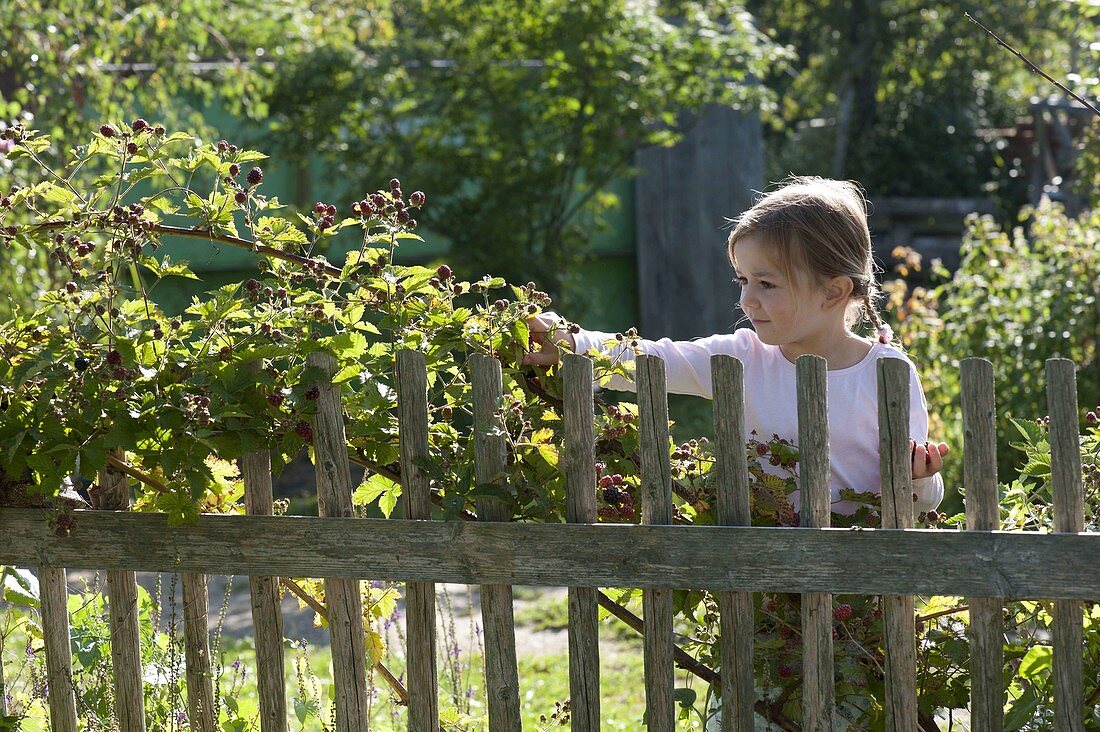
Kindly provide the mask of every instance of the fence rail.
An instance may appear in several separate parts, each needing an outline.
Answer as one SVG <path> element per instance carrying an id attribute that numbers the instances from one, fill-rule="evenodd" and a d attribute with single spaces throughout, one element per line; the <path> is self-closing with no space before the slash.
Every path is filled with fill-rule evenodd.
<path id="1" fill-rule="evenodd" d="M 169 528 L 166 516 L 103 510 L 77 511 L 68 538 L 56 537 L 39 510 L 0 510 L 0 564 L 37 567 L 51 594 L 43 600 L 53 730 L 76 730 L 72 685 L 53 681 L 71 675 L 61 567 L 110 570 L 123 590 L 133 587 L 133 571 L 191 572 L 197 597 L 206 574 L 247 574 L 263 580 L 253 585 L 253 608 L 258 640 L 262 731 L 287 729 L 280 649 L 281 621 L 273 594 L 275 577 L 324 577 L 334 651 L 337 729 L 366 730 L 358 578 L 408 582 L 409 729 L 436 730 L 439 724 L 435 666 L 434 582 L 482 585 L 490 730 L 517 730 L 520 726 L 511 585 L 570 586 L 570 680 L 573 730 L 598 730 L 600 721 L 595 587 L 643 587 L 647 716 L 652 731 L 674 728 L 671 589 L 713 589 L 721 607 L 723 729 L 751 730 L 753 711 L 753 591 L 803 593 L 804 649 L 803 729 L 832 729 L 834 690 L 830 613 L 832 593 L 885 595 L 888 729 L 917 730 L 913 594 L 965 595 L 972 598 L 973 729 L 1000 730 L 1005 699 L 1000 618 L 1003 598 L 1056 599 L 1054 645 L 1057 729 L 1083 729 L 1082 601 L 1100 599 L 1100 534 L 1082 533 L 1084 513 L 1073 364 L 1056 358 L 1048 363 L 1056 533 L 998 532 L 993 380 L 989 363 L 973 358 L 962 363 L 968 531 L 914 530 L 908 464 L 908 366 L 890 358 L 879 363 L 884 529 L 829 529 L 825 361 L 805 356 L 797 363 L 804 526 L 795 528 L 750 527 L 749 481 L 744 458 L 741 363 L 729 357 L 714 357 L 718 526 L 673 526 L 663 362 L 640 356 L 638 366 L 643 493 L 642 525 L 595 525 L 592 364 L 578 355 L 565 359 L 565 441 L 562 463 L 567 479 L 567 524 L 513 524 L 499 502 L 479 503 L 479 522 L 428 521 L 428 488 L 415 463 L 427 450 L 427 405 L 423 358 L 403 352 L 398 361 L 402 460 L 407 520 L 352 519 L 338 390 L 324 384 L 315 429 L 322 517 L 269 516 L 269 469 L 260 454 L 245 460 L 248 516 L 202 516 L 193 524 Z M 474 360 L 477 473 L 484 482 L 495 479 L 503 462 L 503 446 L 491 430 L 501 396 L 500 366 L 490 358 Z M 114 653 L 121 728 L 141 730 L 141 701 L 122 685 L 141 671 L 125 622 L 127 595 L 111 593 L 112 644 L 128 651 Z M 210 678 L 204 638 L 188 638 L 187 663 L 192 729 L 213 729 L 204 682 Z M 200 636 L 206 625 L 193 613 L 184 632 Z"/>

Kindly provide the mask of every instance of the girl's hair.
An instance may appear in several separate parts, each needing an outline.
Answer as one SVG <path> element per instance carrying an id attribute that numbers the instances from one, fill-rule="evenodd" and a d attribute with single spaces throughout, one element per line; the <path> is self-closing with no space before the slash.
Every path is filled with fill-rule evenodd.
<path id="1" fill-rule="evenodd" d="M 874 274 L 870 235 L 867 223 L 867 203 L 860 188 L 853 182 L 813 177 L 790 177 L 779 188 L 767 194 L 737 219 L 728 240 L 728 256 L 732 265 L 737 242 L 750 235 L 757 236 L 773 253 L 773 260 L 791 283 L 816 285 L 837 276 L 847 276 L 854 282 L 851 298 L 845 313 L 845 324 L 850 328 L 865 319 L 873 327 L 880 342 L 889 343 L 893 334 L 877 315 L 876 303 L 881 296 Z M 815 281 L 806 282 L 807 275 Z"/>

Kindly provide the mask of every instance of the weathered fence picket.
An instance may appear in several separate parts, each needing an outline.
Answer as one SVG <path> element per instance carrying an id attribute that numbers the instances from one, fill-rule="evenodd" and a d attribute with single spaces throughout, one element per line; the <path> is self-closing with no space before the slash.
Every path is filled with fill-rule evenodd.
<path id="1" fill-rule="evenodd" d="M 1054 517 L 1054 531 L 1076 533 L 1084 531 L 1084 495 L 1082 479 L 1075 371 L 1073 363 L 1065 359 L 1049 359 L 1046 365 L 1050 436 Z M 1083 670 L 1083 606 L 1079 600 L 1055 600 L 1053 621 L 1053 669 L 1055 685 L 1055 725 L 1058 732 L 1083 732 L 1084 683 Z"/>
<path id="2" fill-rule="evenodd" d="M 714 393 L 713 416 L 715 438 L 717 523 L 722 526 L 751 526 L 748 468 L 745 448 L 744 417 L 743 363 L 732 356 L 716 355 L 711 360 Z M 755 619 L 752 592 L 718 592 L 721 639 L 721 715 L 723 732 L 753 729 L 755 690 L 753 658 Z"/>
<path id="3" fill-rule="evenodd" d="M 137 583 L 134 571 L 107 570 L 106 576 L 112 660 L 114 675 L 116 717 L 120 728 L 129 732 L 146 732 L 142 678 Z M 126 475 L 108 466 L 98 475 L 98 490 L 92 495 L 97 508 L 116 511 L 127 511 L 130 505 L 129 482 Z M 124 458 L 123 450 L 113 450 L 110 455 L 120 460 Z"/>
<path id="4" fill-rule="evenodd" d="M 209 600 L 206 574 L 185 571 L 182 576 L 185 659 L 185 670 L 190 728 L 198 732 L 214 732 L 216 723 L 208 629 L 208 604 Z"/>
<path id="5" fill-rule="evenodd" d="M 325 578 L 324 586 L 330 631 L 336 716 L 336 732 L 359 732 L 368 729 L 367 695 L 364 628 L 361 598 L 358 579 Z M 331 381 L 336 365 L 336 359 L 323 351 L 309 354 L 307 365 L 320 369 L 324 376 L 313 385 L 319 391 L 313 432 L 319 515 L 331 518 L 353 518 L 351 479 L 340 390 Z"/>
<path id="6" fill-rule="evenodd" d="M 637 360 L 637 378 L 639 418 L 639 446 L 641 475 L 642 522 L 647 525 L 672 525 L 672 489 L 665 368 L 663 360 L 650 356 L 639 356 Z M 665 587 L 643 588 L 644 657 L 647 729 L 659 732 L 673 730 L 675 726 L 673 604 L 672 589 Z"/>
<path id="7" fill-rule="evenodd" d="M 75 692 L 72 679 L 72 664 L 67 602 L 66 569 L 44 566 L 39 569 L 38 575 L 47 671 L 47 688 L 51 727 L 52 732 L 76 732 L 78 728 L 75 701 Z"/>
<path id="8" fill-rule="evenodd" d="M 488 702 L 490 732 L 507 732 L 521 728 L 520 709 L 511 583 L 482 585 L 480 593 L 485 644 L 485 673 Z M 486 356 L 476 356 L 472 361 L 475 445 L 475 479 L 480 486 L 495 485 L 504 490 L 508 489 L 499 478 L 506 465 L 507 448 L 503 435 L 502 397 L 503 393 L 501 366 L 499 360 Z M 512 516 L 507 503 L 490 495 L 477 496 L 476 504 L 479 520 L 490 522 L 508 522 Z"/>
<path id="9" fill-rule="evenodd" d="M 800 525 L 815 528 L 828 528 L 830 524 L 830 473 L 827 390 L 827 361 L 819 356 L 804 355 L 799 357 L 796 364 L 800 485 Z M 803 729 L 809 732 L 832 732 L 835 697 L 833 646 L 832 595 L 825 593 L 810 593 L 802 595 L 801 608 L 803 654 Z"/>
<path id="10" fill-rule="evenodd" d="M 565 433 L 564 453 L 562 460 L 566 477 L 567 520 L 572 523 L 594 524 L 597 519 L 594 489 L 597 479 L 595 460 L 593 377 L 593 367 L 590 359 L 574 354 L 565 354 L 562 367 L 564 392 L 563 418 Z M 569 586 L 568 591 L 569 628 L 568 632 L 571 726 L 572 732 L 599 732 L 601 711 L 600 698 L 597 587 Z"/>
<path id="11" fill-rule="evenodd" d="M 183 571 L 187 655 L 206 656 L 205 574 L 250 574 L 252 585 L 263 732 L 285 732 L 287 726 L 277 577 L 324 576 L 332 640 L 337 731 L 367 730 L 364 638 L 359 579 L 407 581 L 410 730 L 438 730 L 434 582 L 481 584 L 490 731 L 521 728 L 511 586 L 517 584 L 569 586 L 572 729 L 587 732 L 600 728 L 597 586 L 642 587 L 647 728 L 669 732 L 675 726 L 672 588 L 717 591 L 722 635 L 720 686 L 723 730 L 750 730 L 763 702 L 756 701 L 753 675 L 754 591 L 802 593 L 803 729 L 830 729 L 835 711 L 831 605 L 833 594 L 882 594 L 885 613 L 887 730 L 917 730 L 914 594 L 968 595 L 971 618 L 973 729 L 991 731 L 1003 728 L 1002 598 L 1034 597 L 1055 599 L 1054 656 L 1056 722 L 1058 730 L 1083 730 L 1082 601 L 1100 597 L 1100 535 L 1083 533 L 1084 512 L 1073 363 L 1055 358 L 1047 362 L 1056 533 L 999 532 L 992 366 L 979 358 L 962 363 L 968 532 L 900 531 L 913 523 L 909 436 L 909 366 L 899 359 L 883 359 L 878 366 L 883 529 L 853 532 L 828 529 L 829 480 L 826 368 L 821 358 L 803 356 L 797 364 L 802 525 L 799 529 L 751 527 L 744 428 L 742 365 L 730 356 L 713 357 L 717 527 L 672 527 L 672 495 L 664 363 L 644 355 L 637 362 L 643 525 L 597 525 L 591 360 L 570 354 L 563 362 L 567 524 L 512 524 L 507 504 L 492 493 L 509 489 L 500 476 L 507 463 L 500 363 L 487 357 L 473 359 L 475 458 L 479 523 L 430 521 L 430 487 L 417 462 L 428 453 L 427 381 L 423 355 L 401 351 L 397 361 L 404 521 L 352 518 L 350 479 L 339 390 L 330 383 L 335 359 L 317 352 L 309 361 L 322 372 L 314 434 L 320 518 L 271 516 L 270 461 L 262 451 L 242 459 L 248 516 L 202 516 L 194 523 L 168 529 L 165 516 L 127 512 L 128 478 L 110 468 L 101 472 L 93 499 L 98 511 L 75 511 L 71 538 L 59 537 L 33 509 L 0 511 L 0 564 L 39 566 L 52 730 L 77 730 L 63 567 L 107 569 L 118 728 L 144 732 L 134 571 Z M 212 730 L 213 700 L 203 688 L 202 663 L 187 664 L 191 727 Z"/>
<path id="12" fill-rule="evenodd" d="M 284 630 L 280 599 L 279 576 L 257 575 L 249 577 L 250 600 L 256 658 L 257 688 L 260 715 L 259 719 L 261 732 L 288 732 L 283 644 Z M 239 462 L 243 481 L 246 513 L 251 516 L 272 516 L 274 503 L 270 453 L 266 450 L 259 450 L 243 456 Z M 257 361 L 252 368 L 258 370 L 261 365 Z"/>
<path id="13" fill-rule="evenodd" d="M 908 364 L 900 359 L 885 358 L 878 361 L 879 433 L 882 529 L 907 529 L 912 527 L 913 511 L 910 446 L 910 380 Z M 917 732 L 915 620 L 912 595 L 889 594 L 883 597 L 886 657 L 886 715 L 888 732 Z"/>
<path id="14" fill-rule="evenodd" d="M 986 359 L 968 358 L 961 363 L 962 405 L 964 436 L 964 475 L 967 527 L 970 531 L 995 531 L 1000 529 L 996 447 L 995 396 L 992 364 Z M 973 732 L 1001 732 L 1003 728 L 1005 693 L 1003 681 L 1003 602 L 999 597 L 969 597 L 971 660 L 971 725 Z"/>
<path id="15" fill-rule="evenodd" d="M 403 349 L 396 356 L 396 371 L 398 402 L 399 439 L 401 453 L 402 497 L 406 520 L 429 520 L 431 516 L 431 498 L 428 477 L 416 462 L 429 456 L 427 378 L 424 354 Z M 408 730 L 439 730 L 438 696 L 436 670 L 435 584 L 410 582 L 406 586 L 406 624 L 409 701 Z"/>

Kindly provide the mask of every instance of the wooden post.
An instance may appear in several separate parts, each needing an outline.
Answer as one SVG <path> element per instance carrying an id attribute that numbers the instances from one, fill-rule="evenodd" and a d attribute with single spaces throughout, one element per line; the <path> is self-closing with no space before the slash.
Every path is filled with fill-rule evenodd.
<path id="1" fill-rule="evenodd" d="M 40 567 L 38 573 L 47 669 L 47 689 L 50 712 L 50 723 L 52 732 L 74 732 L 78 730 L 72 672 L 70 629 L 68 621 L 66 574 L 64 569 L 49 567 Z"/>
<path id="2" fill-rule="evenodd" d="M 913 513 L 911 458 L 909 442 L 910 396 L 910 365 L 901 359 L 885 358 L 878 361 L 879 436 L 882 513 L 882 529 L 906 529 L 912 527 Z M 915 615 L 912 595 L 884 595 L 883 599 L 885 623 L 886 663 L 886 719 L 888 732 L 917 732 Z"/>
<path id="3" fill-rule="evenodd" d="M 567 521 L 571 523 L 595 523 L 597 519 L 595 495 L 596 486 L 593 384 L 593 368 L 591 360 L 581 355 L 567 354 L 563 357 L 565 452 L 563 461 L 566 478 Z M 569 613 L 568 643 L 569 647 L 569 672 L 571 711 L 571 729 L 575 732 L 600 732 L 600 695 L 597 587 L 570 587 L 568 591 Z"/>
<path id="4" fill-rule="evenodd" d="M 749 480 L 744 429 L 743 363 L 732 356 L 716 355 L 711 358 L 712 378 L 714 387 L 713 416 L 716 445 L 716 469 L 717 523 L 724 526 L 751 526 Z M 752 592 L 719 592 L 721 652 L 721 725 L 724 732 L 753 729 L 754 721 L 755 687 L 753 657 L 755 622 Z"/>
<path id="5" fill-rule="evenodd" d="M 480 591 L 485 643 L 485 666 L 490 732 L 511 732 L 521 727 L 512 594 L 511 585 L 482 585 Z M 502 376 L 500 362 L 493 358 L 479 355 L 472 359 L 474 400 L 475 476 L 478 485 L 495 483 L 506 489 L 499 477 L 506 467 L 506 443 L 498 431 L 503 425 L 498 412 L 502 397 Z M 494 497 L 482 495 L 477 497 L 476 505 L 479 521 L 510 521 L 512 512 L 508 503 Z"/>
<path id="6" fill-rule="evenodd" d="M 2 639 L 0 639 L 0 717 L 8 715 L 6 687 L 4 671 L 3 652 L 3 646 Z"/>
<path id="7" fill-rule="evenodd" d="M 672 523 L 672 497 L 665 363 L 658 357 L 644 355 L 637 358 L 637 372 L 642 493 L 642 523 L 663 525 Z M 667 588 L 643 589 L 644 655 L 647 729 L 656 732 L 670 732 L 675 728 L 673 606 L 672 590 Z"/>
<path id="8" fill-rule="evenodd" d="M 396 375 L 398 399 L 398 419 L 403 485 L 402 497 L 406 520 L 429 520 L 431 516 L 431 497 L 428 477 L 415 461 L 429 456 L 427 381 L 425 359 L 422 353 L 403 349 L 396 354 Z M 439 730 L 436 651 L 435 584 L 408 582 L 406 586 L 406 614 L 409 704 L 408 730 Z"/>
<path id="9" fill-rule="evenodd" d="M 827 416 L 827 361 L 819 356 L 803 355 L 798 358 L 796 363 L 801 504 L 800 508 L 801 526 L 815 528 L 830 527 L 831 481 Z M 803 654 L 803 702 L 804 730 L 816 732 L 832 732 L 835 696 L 832 632 L 832 595 L 825 593 L 808 593 L 802 595 L 801 610 Z"/>
<path id="10" fill-rule="evenodd" d="M 208 594 L 206 574 L 185 571 L 182 576 L 186 679 L 190 727 L 197 732 L 215 732 L 215 714 L 208 630 Z"/>
<path id="11" fill-rule="evenodd" d="M 108 570 L 106 575 L 115 695 L 115 711 L 120 729 L 135 732 L 145 732 L 145 725 L 136 576 L 135 572 L 126 570 Z M 109 466 L 99 472 L 97 489 L 92 495 L 94 506 L 99 509 L 123 511 L 129 508 L 129 484 L 127 476 Z M 124 459 L 124 450 L 115 450 L 110 453 L 120 460 Z"/>
<path id="12" fill-rule="evenodd" d="M 257 687 L 259 700 L 261 732 L 287 732 L 287 710 L 285 684 L 285 662 L 283 650 L 284 625 L 280 602 L 279 578 L 272 576 L 249 576 L 250 595 L 256 653 Z M 241 456 L 241 469 L 245 490 L 246 511 L 248 515 L 265 516 L 273 514 L 273 494 L 270 455 L 266 449 Z"/>
<path id="13" fill-rule="evenodd" d="M 1079 440 L 1079 421 L 1074 363 L 1066 359 L 1048 359 L 1046 365 L 1051 454 L 1054 515 L 1054 531 L 1059 532 L 1079 533 L 1084 531 L 1084 497 Z M 1061 732 L 1084 732 L 1083 626 L 1082 603 L 1076 600 L 1055 600 L 1053 623 L 1053 663 L 1055 702 L 1055 729 Z"/>
<path id="14" fill-rule="evenodd" d="M 359 732 L 368 728 L 365 646 L 362 606 L 358 580 L 325 578 L 324 582 L 332 649 L 333 678 L 335 690 L 336 732 Z M 340 390 L 330 382 L 336 366 L 336 359 L 329 353 L 313 352 L 307 358 L 308 366 L 320 369 L 324 375 L 314 385 L 319 391 L 313 438 L 315 467 L 317 478 L 319 514 L 324 517 L 353 518 L 351 481 Z"/>
<path id="15" fill-rule="evenodd" d="M 1000 529 L 996 447 L 995 396 L 992 364 L 987 359 L 967 358 L 961 364 L 962 403 L 964 434 L 964 484 L 966 488 L 967 529 L 973 531 L 994 531 Z M 1003 681 L 1003 636 L 1002 599 L 992 597 L 970 597 L 968 601 L 971 623 L 969 631 L 971 647 L 971 723 L 973 732 L 1000 732 L 1003 728 L 1005 693 Z"/>

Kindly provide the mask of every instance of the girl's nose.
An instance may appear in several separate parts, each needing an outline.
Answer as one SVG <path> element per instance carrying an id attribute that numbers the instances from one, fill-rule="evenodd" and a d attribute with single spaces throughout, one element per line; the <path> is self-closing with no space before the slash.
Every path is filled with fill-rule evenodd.
<path id="1" fill-rule="evenodd" d="M 740 292 L 739 303 L 743 310 L 746 305 L 752 306 L 756 304 L 756 300 L 755 296 L 751 295 L 747 286 L 742 286 Z"/>

